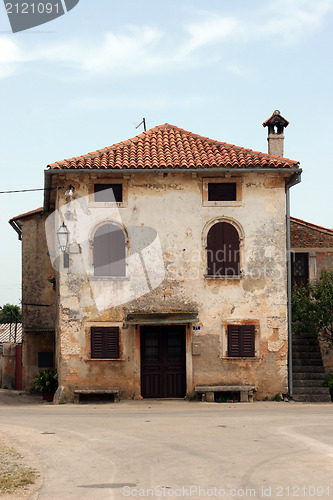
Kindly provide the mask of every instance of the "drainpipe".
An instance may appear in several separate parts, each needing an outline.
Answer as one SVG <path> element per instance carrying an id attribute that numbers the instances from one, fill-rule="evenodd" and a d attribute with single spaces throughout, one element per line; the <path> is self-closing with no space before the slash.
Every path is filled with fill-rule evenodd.
<path id="1" fill-rule="evenodd" d="M 291 270 L 291 252 L 290 229 L 290 188 L 295 185 L 301 182 L 301 170 L 300 172 L 294 173 L 290 179 L 286 184 L 286 220 L 287 242 L 287 290 L 288 324 L 288 393 L 290 398 L 293 399 L 293 386 L 292 363 L 292 314 L 291 299 L 292 295 Z"/>
<path id="2" fill-rule="evenodd" d="M 16 220 L 11 219 L 10 221 L 9 219 L 9 223 L 12 227 L 17 233 L 18 235 L 18 239 L 21 240 L 22 240 L 22 231 L 20 227 L 15 221 Z"/>

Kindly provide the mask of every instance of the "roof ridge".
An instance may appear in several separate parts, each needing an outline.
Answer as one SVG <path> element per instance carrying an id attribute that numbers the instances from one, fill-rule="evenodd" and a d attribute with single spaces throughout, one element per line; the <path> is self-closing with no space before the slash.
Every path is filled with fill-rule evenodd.
<path id="1" fill-rule="evenodd" d="M 292 217 L 289 218 L 293 221 L 302 225 L 310 226 L 318 230 L 327 232 L 333 234 L 333 229 L 326 228 L 313 223 L 308 222 L 298 218 L 290 216 Z"/>

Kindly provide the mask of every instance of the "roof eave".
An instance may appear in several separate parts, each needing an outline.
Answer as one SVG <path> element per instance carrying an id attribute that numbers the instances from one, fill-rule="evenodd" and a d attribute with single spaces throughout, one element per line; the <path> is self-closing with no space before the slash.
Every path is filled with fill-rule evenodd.
<path id="1" fill-rule="evenodd" d="M 254 172 L 258 173 L 262 172 L 266 173 L 271 172 L 277 173 L 288 172 L 292 173 L 297 172 L 302 173 L 302 169 L 297 166 L 292 167 L 257 167 L 241 168 L 237 167 L 229 168 L 221 167 L 213 168 L 215 167 L 207 168 L 153 168 L 138 168 L 110 169 L 106 168 L 84 169 L 85 168 L 80 169 L 76 168 L 72 169 L 67 168 L 63 169 L 55 169 L 45 170 L 45 180 L 50 175 L 56 174 L 73 173 L 95 173 L 100 172 L 107 173 L 105 172 L 122 174 L 127 173 L 149 173 L 153 172 L 157 173 L 166 172 L 170 173 L 173 172 L 184 173 L 188 172 L 195 173 L 203 173 L 205 174 L 214 172 L 221 173 L 239 172 L 238 173 Z"/>

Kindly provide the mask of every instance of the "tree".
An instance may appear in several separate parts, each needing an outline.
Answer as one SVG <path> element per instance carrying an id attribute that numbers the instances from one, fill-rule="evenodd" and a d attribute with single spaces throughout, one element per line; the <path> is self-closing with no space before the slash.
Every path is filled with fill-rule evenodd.
<path id="1" fill-rule="evenodd" d="M 22 322 L 22 315 L 19 306 L 10 304 L 6 304 L 1 308 L 0 309 L 0 322 L 1 324 L 6 323 L 11 323 Z"/>
<path id="2" fill-rule="evenodd" d="M 298 287 L 294 292 L 292 296 L 292 313 L 293 329 L 294 333 L 308 332 L 321 337 L 333 346 L 333 272 L 325 270 L 321 274 L 320 278 L 317 284 Z"/>

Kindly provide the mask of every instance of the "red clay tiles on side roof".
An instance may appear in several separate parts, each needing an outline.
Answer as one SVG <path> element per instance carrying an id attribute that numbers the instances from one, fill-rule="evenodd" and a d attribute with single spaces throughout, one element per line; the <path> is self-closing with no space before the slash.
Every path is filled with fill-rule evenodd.
<path id="1" fill-rule="evenodd" d="M 153 128 L 133 138 L 103 149 L 77 157 L 57 162 L 49 165 L 49 169 L 113 169 L 117 170 L 128 169 L 198 169 L 231 168 L 287 168 L 298 167 L 298 162 L 289 159 L 266 154 L 239 147 L 200 136 L 168 124 L 164 124 Z"/>

